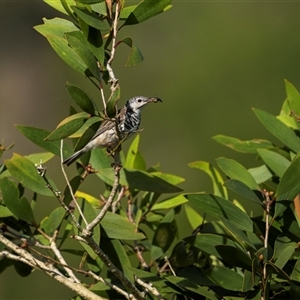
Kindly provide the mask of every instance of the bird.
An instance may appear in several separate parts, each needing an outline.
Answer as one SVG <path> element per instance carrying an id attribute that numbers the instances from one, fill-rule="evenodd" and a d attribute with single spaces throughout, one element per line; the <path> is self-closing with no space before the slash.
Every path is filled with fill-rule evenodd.
<path id="1" fill-rule="evenodd" d="M 70 165 L 78 159 L 82 155 L 86 152 L 96 148 L 106 148 L 108 152 L 113 152 L 123 142 L 133 135 L 139 128 L 141 121 L 141 112 L 143 107 L 149 103 L 154 102 L 152 103 L 162 102 L 161 98 L 155 97 L 136 96 L 129 99 L 125 104 L 118 112 L 116 116 L 115 120 L 109 119 L 105 119 L 101 124 L 99 128 L 95 134 L 87 144 L 81 149 L 76 152 L 71 156 L 63 161 L 63 164 Z"/>

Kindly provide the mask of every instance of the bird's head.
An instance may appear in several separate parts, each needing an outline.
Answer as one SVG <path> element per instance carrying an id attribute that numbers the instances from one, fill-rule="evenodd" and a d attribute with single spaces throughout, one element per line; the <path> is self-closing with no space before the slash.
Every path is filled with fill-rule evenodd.
<path id="1" fill-rule="evenodd" d="M 162 100 L 160 98 L 156 97 L 155 97 L 135 96 L 127 101 L 126 106 L 126 107 L 131 109 L 136 112 L 140 111 L 145 105 L 152 102 L 156 103 L 158 102 L 162 102 Z"/>

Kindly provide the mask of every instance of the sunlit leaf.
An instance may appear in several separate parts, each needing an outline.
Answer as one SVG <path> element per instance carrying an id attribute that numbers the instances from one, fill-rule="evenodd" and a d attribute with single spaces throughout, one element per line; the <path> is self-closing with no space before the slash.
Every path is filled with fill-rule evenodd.
<path id="1" fill-rule="evenodd" d="M 88 67 L 85 63 L 75 51 L 70 47 L 69 46 L 67 40 L 64 38 L 59 37 L 54 35 L 48 34 L 46 37 L 52 47 L 59 56 L 71 67 L 83 75 L 87 75 L 85 71 L 89 68 Z"/>
<path id="2" fill-rule="evenodd" d="M 46 137 L 46 140 L 52 141 L 53 140 L 63 139 L 69 136 L 75 132 L 83 125 L 85 121 L 90 115 L 85 112 L 81 112 L 70 116 L 66 118 L 57 125 L 57 128 Z"/>
<path id="3" fill-rule="evenodd" d="M 266 164 L 275 174 L 281 178 L 287 169 L 291 162 L 287 159 L 281 155 L 273 151 L 272 151 L 265 149 L 259 149 L 258 152 L 261 157 Z"/>
<path id="4" fill-rule="evenodd" d="M 169 8 L 170 8 L 170 4 L 173 0 L 145 0 L 141 2 L 140 2 L 130 14 L 124 24 L 125 25 L 132 25 L 137 24 L 143 22 L 152 17 L 163 12 L 165 10 Z"/>
<path id="5" fill-rule="evenodd" d="M 213 190 L 215 195 L 223 197 L 227 199 L 228 197 L 227 190 L 223 187 L 224 181 L 221 175 L 217 169 L 213 167 L 213 165 L 207 162 L 203 161 L 196 161 L 188 164 L 190 168 L 195 168 L 199 169 L 203 171 L 211 178 L 213 185 Z"/>
<path id="6" fill-rule="evenodd" d="M 16 125 L 16 128 L 26 137 L 35 144 L 49 152 L 53 153 L 58 156 L 60 156 L 60 141 L 46 141 L 45 139 L 50 133 L 49 131 L 42 129 L 28 126 L 20 125 Z M 69 156 L 73 153 L 70 147 L 66 144 L 65 144 L 63 149 L 64 151 L 63 152 L 64 156 Z"/>
<path id="7" fill-rule="evenodd" d="M 239 139 L 236 138 L 223 135 L 217 135 L 212 138 L 215 140 L 219 143 L 232 149 L 238 152 L 247 153 L 257 153 L 257 149 L 262 148 L 269 148 L 273 146 L 271 142 L 267 140 L 259 139 L 247 140 L 243 141 Z"/>
<path id="8" fill-rule="evenodd" d="M 53 196 L 52 192 L 46 187 L 46 184 L 42 177 L 38 174 L 37 170 L 34 164 L 24 157 L 18 154 L 14 153 L 12 158 L 6 161 L 6 165 L 10 173 L 23 185 L 36 193 L 48 196 Z M 55 184 L 48 178 L 54 190 L 56 190 Z"/>
<path id="9" fill-rule="evenodd" d="M 292 129 L 288 127 L 274 116 L 271 114 L 259 109 L 253 109 L 256 115 L 261 122 L 267 130 L 283 143 L 293 151 L 296 153 L 300 151 L 300 142 L 299 138 Z"/>
<path id="10" fill-rule="evenodd" d="M 136 233 L 136 228 L 128 219 L 121 216 L 117 214 L 114 214 L 110 212 L 107 212 L 105 216 L 101 222 L 101 225 L 105 231 L 108 237 L 113 239 L 132 240 L 139 240 L 145 238 L 144 234 L 137 232 Z"/>
<path id="11" fill-rule="evenodd" d="M 250 189 L 255 190 L 260 190 L 260 188 L 258 184 L 257 184 L 252 176 L 246 168 L 236 161 L 232 159 L 228 159 L 223 157 L 216 159 L 216 161 L 221 170 L 231 179 L 236 179 L 242 182 L 250 188 Z"/>
<path id="12" fill-rule="evenodd" d="M 218 219 L 221 216 L 225 217 L 234 224 L 234 225 L 242 230 L 251 231 L 253 230 L 253 225 L 251 220 L 245 213 L 230 202 L 220 197 L 215 195 L 205 194 L 188 194 L 184 196 L 199 209 L 209 215 Z"/>

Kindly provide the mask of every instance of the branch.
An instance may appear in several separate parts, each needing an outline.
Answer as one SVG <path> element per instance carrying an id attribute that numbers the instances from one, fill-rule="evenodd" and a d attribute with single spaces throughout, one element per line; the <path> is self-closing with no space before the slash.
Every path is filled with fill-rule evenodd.
<path id="1" fill-rule="evenodd" d="M 116 44 L 116 40 L 117 32 L 118 32 L 117 27 L 119 18 L 120 8 L 120 4 L 117 0 L 115 14 L 113 24 L 112 41 L 112 45 L 111 54 L 106 67 L 108 71 L 110 79 L 111 84 L 112 82 L 111 90 L 114 91 L 118 82 L 118 79 L 116 78 L 112 68 L 111 65 L 115 55 Z"/>
<path id="2" fill-rule="evenodd" d="M 0 251 L 0 257 L 6 257 L 13 260 L 20 261 L 38 270 L 43 271 L 47 275 L 70 289 L 85 299 L 90 300 L 104 300 L 104 298 L 100 297 L 84 287 L 82 284 L 73 282 L 73 279 L 63 276 L 58 270 L 54 268 L 52 264 L 48 265 L 32 256 L 32 255 L 6 238 L 0 233 L 0 242 L 4 244 L 6 247 L 10 249 L 18 255 L 14 255 L 7 251 Z"/>
<path id="3" fill-rule="evenodd" d="M 164 300 L 164 299 L 156 288 L 150 283 L 149 284 L 145 282 L 139 278 L 135 276 L 135 281 L 140 285 L 143 287 L 152 294 L 160 300 Z"/>
<path id="4" fill-rule="evenodd" d="M 81 233 L 82 229 L 76 218 L 69 208 L 64 202 L 60 192 L 55 190 L 54 189 L 48 180 L 46 176 L 46 167 L 44 167 L 41 163 L 40 165 L 36 165 L 37 170 L 39 175 L 43 178 L 46 183 L 46 187 L 50 189 L 50 190 L 54 195 L 57 199 L 61 205 L 71 217 L 78 230 L 79 230 Z"/>
<path id="5" fill-rule="evenodd" d="M 56 230 L 53 235 L 50 239 L 50 246 L 53 252 L 59 261 L 62 265 L 67 265 L 67 264 L 61 253 L 57 247 L 56 244 L 56 239 L 58 234 L 58 230 Z M 64 268 L 67 273 L 68 274 L 70 278 L 72 278 L 74 282 L 79 283 L 81 283 L 80 282 L 74 274 L 72 270 L 68 268 Z"/>
<path id="6" fill-rule="evenodd" d="M 119 185 L 120 177 L 120 172 L 121 168 L 122 167 L 118 166 L 114 168 L 115 173 L 115 177 L 113 186 L 109 197 L 103 208 L 102 208 L 100 212 L 94 220 L 88 224 L 87 225 L 85 230 L 87 235 L 91 235 L 92 231 L 93 231 L 94 227 L 98 225 L 104 217 L 106 213 L 111 206 L 114 198 L 116 194 Z M 116 155 L 118 154 L 115 154 L 115 161 L 116 159 Z"/>
<path id="7" fill-rule="evenodd" d="M 61 166 L 62 172 L 66 181 L 67 184 L 72 198 L 79 213 L 83 220 L 86 226 L 87 224 L 87 222 L 81 209 L 77 202 L 71 186 L 64 169 L 63 164 L 63 140 L 61 140 L 60 150 Z M 74 219 L 75 219 L 77 224 L 79 225 L 79 224 L 74 215 Z"/>
<path id="8" fill-rule="evenodd" d="M 110 259 L 101 249 L 91 236 L 87 235 L 88 236 L 84 236 L 84 232 L 81 237 L 81 238 L 85 240 L 86 242 L 99 257 L 105 265 L 109 271 L 119 279 L 125 288 L 133 294 L 136 299 L 140 300 L 144 300 L 143 294 L 141 293 L 129 279 L 114 265 Z"/>

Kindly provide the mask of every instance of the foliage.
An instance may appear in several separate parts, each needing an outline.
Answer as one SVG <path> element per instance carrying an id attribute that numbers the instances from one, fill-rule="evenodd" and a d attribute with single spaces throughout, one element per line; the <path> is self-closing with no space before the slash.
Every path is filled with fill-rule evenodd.
<path id="1" fill-rule="evenodd" d="M 117 103 L 120 97 L 120 87 L 111 66 L 118 44 L 124 43 L 132 49 L 126 65 L 135 66 L 144 58 L 130 36 L 116 42 L 116 34 L 123 26 L 136 25 L 170 8 L 170 0 L 142 1 L 139 5 L 124 6 L 124 1 L 74 0 L 44 1 L 66 15 L 67 19 L 53 18 L 34 28 L 48 40 L 51 46 L 68 65 L 86 77 L 103 93 L 103 84 L 111 84 L 111 93 L 107 101 L 103 98 L 104 111 L 98 109 L 96 102 L 77 86 L 67 83 L 66 89 L 71 98 L 82 111 L 71 108 L 70 113 L 52 132 L 42 129 L 17 124 L 17 129 L 30 140 L 48 152 L 32 154 L 26 157 L 16 153 L 0 166 L 0 243 L 1 273 L 13 265 L 20 276 L 29 276 L 33 269 L 39 269 L 71 289 L 81 298 L 90 299 L 127 299 L 286 299 L 296 299 L 300 297 L 300 262 L 299 255 L 300 185 L 299 181 L 300 157 L 299 121 L 300 117 L 300 94 L 292 84 L 286 81 L 287 98 L 278 117 L 254 108 L 254 113 L 265 128 L 280 141 L 280 147 L 267 140 L 257 139 L 246 141 L 222 135 L 214 136 L 216 141 L 239 152 L 256 155 L 261 166 L 247 169 L 235 160 L 222 157 L 216 160 L 217 166 L 201 161 L 191 162 L 189 166 L 203 171 L 211 178 L 213 190 L 210 194 L 201 192 L 186 194 L 178 185 L 184 181 L 182 177 L 161 172 L 157 166 L 148 167 L 139 149 L 140 134 L 135 136 L 126 154 L 121 153 L 123 169 L 118 170 L 111 168 L 111 159 L 103 149 L 97 149 L 86 155 L 76 165 L 77 175 L 68 180 L 63 193 L 55 187 L 62 184 L 48 177 L 44 164 L 55 156 L 62 158 L 74 153 L 68 145 L 62 145 L 60 139 L 69 138 L 76 139 L 75 149 L 80 149 L 93 136 L 103 118 L 115 117 Z M 35 206 L 42 196 L 56 198 L 61 205 L 43 217 L 41 221 L 37 220 Z M 80 190 L 82 181 L 88 176 L 95 176 L 104 186 L 101 198 Z M 186 212 L 186 217 L 193 230 L 188 237 L 178 236 L 179 221 L 178 214 L 182 211 Z M 63 257 L 70 253 L 75 257 L 80 269 L 67 264 Z M 260 212 L 255 216 L 243 209 L 248 200 Z M 69 248 L 70 236 L 79 243 L 80 247 Z M 79 273 L 92 278 L 92 282 L 86 278 L 78 279 Z M 11 147 L 0 146 L 0 152 L 9 151 Z M 93 167 L 83 168 L 89 164 Z"/>

